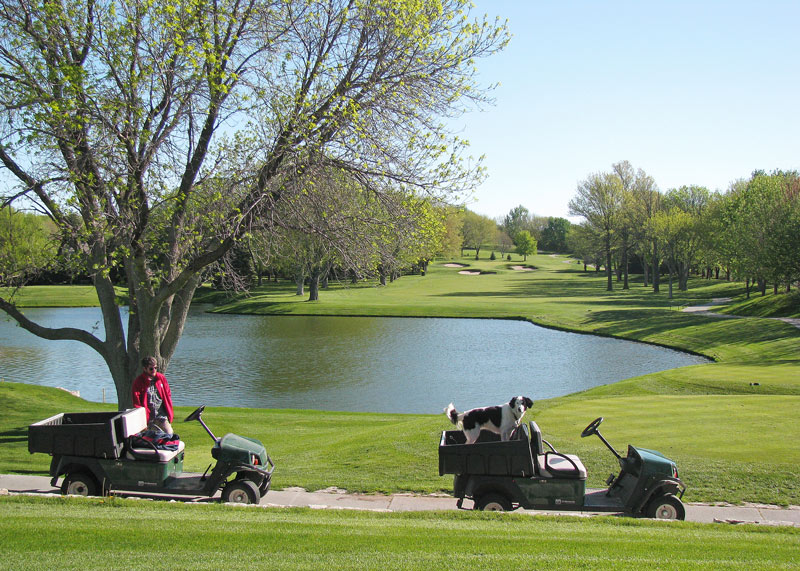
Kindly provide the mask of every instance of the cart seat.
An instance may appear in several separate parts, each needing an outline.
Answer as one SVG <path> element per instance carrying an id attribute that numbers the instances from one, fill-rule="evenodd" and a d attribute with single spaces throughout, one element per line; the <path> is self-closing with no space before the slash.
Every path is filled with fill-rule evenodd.
<path id="1" fill-rule="evenodd" d="M 530 445 L 532 454 L 536 462 L 536 466 L 538 474 L 543 477 L 571 478 L 585 480 L 587 476 L 587 471 L 578 457 L 574 455 L 566 454 L 562 454 L 554 451 L 545 453 L 541 431 L 535 421 L 529 421 L 531 443 Z"/>
<path id="2" fill-rule="evenodd" d="M 587 476 L 587 471 L 579 458 L 575 455 L 552 452 L 547 452 L 545 455 L 536 455 L 537 466 L 539 475 L 543 477 L 565 478 L 585 480 Z"/>
<path id="3" fill-rule="evenodd" d="M 129 447 L 129 438 L 147 429 L 147 421 L 145 408 L 140 407 L 126 410 L 121 417 L 122 427 L 122 435 L 126 444 L 126 449 L 125 458 L 133 460 L 147 460 L 155 462 L 167 462 L 171 460 L 185 449 L 185 445 L 183 441 L 179 441 L 178 450 L 158 450 L 148 447 Z"/>
<path id="4" fill-rule="evenodd" d="M 122 429 L 121 440 L 124 441 L 128 438 L 146 429 L 147 427 L 147 419 L 145 409 L 141 407 L 127 409 L 121 416 L 121 423 Z"/>
<path id="5" fill-rule="evenodd" d="M 178 448 L 175 450 L 167 450 L 148 448 L 131 448 L 133 447 L 127 448 L 126 454 L 126 458 L 132 460 L 148 460 L 154 462 L 168 462 L 184 451 L 185 445 L 181 439 L 178 444 Z"/>
<path id="6" fill-rule="evenodd" d="M 538 425 L 534 420 L 529 422 L 530 429 L 530 433 L 531 451 L 534 457 L 544 454 L 543 443 L 543 439 L 541 431 Z"/>

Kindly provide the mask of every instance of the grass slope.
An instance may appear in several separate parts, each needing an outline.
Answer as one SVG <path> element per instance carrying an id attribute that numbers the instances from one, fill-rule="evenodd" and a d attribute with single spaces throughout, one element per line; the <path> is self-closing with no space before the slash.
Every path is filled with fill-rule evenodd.
<path id="1" fill-rule="evenodd" d="M 4 546 L 0 569 L 40 569 L 43 562 L 58 561 L 58 569 L 137 569 L 165 567 L 177 569 L 458 569 L 464 568 L 497 569 L 533 568 L 542 569 L 769 569 L 797 567 L 800 529 L 662 522 L 616 518 L 534 517 L 516 514 L 450 512 L 389 514 L 328 510 L 243 508 L 221 505 L 193 505 L 118 499 L 50 498 L 0 498 L 0 545 Z M 168 546 L 163 549 L 150 548 L 156 539 Z"/>

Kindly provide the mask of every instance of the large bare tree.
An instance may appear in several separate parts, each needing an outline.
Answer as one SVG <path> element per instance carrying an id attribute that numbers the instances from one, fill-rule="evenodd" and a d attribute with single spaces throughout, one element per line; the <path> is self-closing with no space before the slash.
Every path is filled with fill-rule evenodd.
<path id="1" fill-rule="evenodd" d="M 214 0 L 0 0 L 0 177 L 2 204 L 31 203 L 55 222 L 65 247 L 79 254 L 96 287 L 102 312 L 105 337 L 74 328 L 44 328 L 18 312 L 12 297 L 0 298 L 0 307 L 27 330 L 43 338 L 77 340 L 90 346 L 104 358 L 115 383 L 120 408 L 130 405 L 130 384 L 142 355 L 154 355 L 165 370 L 178 344 L 194 291 L 202 281 L 204 269 L 221 259 L 252 225 L 281 224 L 275 206 L 288 199 L 303 200 L 282 182 L 312 165 L 341 169 L 357 176 L 372 193 L 390 187 L 417 194 L 443 194 L 468 189 L 479 169 L 462 158 L 465 143 L 450 134 L 444 120 L 487 101 L 488 91 L 476 81 L 474 62 L 502 48 L 508 38 L 503 24 L 471 20 L 468 0 Z M 126 325 L 115 290 L 116 274 L 122 274 L 129 305 Z"/>

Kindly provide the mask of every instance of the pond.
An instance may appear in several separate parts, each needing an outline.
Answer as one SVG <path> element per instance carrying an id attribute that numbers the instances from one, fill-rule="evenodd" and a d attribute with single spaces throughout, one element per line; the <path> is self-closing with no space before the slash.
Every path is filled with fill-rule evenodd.
<path id="1" fill-rule="evenodd" d="M 166 372 L 176 405 L 196 405 L 412 413 L 439 413 L 451 400 L 460 410 L 504 402 L 519 393 L 537 399 L 556 397 L 635 376 L 708 361 L 701 357 L 641 343 L 549 330 L 523 321 L 475 319 L 261 316 L 210 314 L 193 307 L 178 349 Z M 98 402 L 116 402 L 116 392 L 106 367 L 99 355 L 77 341 L 44 341 L 20 328 L 3 314 L 0 318 L 0 378 L 4 380 L 79 390 L 82 398 Z M 99 308 L 26 309 L 27 316 L 48 326 L 72 326 L 103 331 Z"/>

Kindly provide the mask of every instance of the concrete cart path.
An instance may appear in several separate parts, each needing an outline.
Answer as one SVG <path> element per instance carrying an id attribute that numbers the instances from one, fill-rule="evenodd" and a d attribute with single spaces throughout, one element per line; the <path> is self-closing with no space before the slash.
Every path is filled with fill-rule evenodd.
<path id="1" fill-rule="evenodd" d="M 800 329 L 800 318 L 795 318 L 781 317 L 771 318 L 749 317 L 718 313 L 708 310 L 712 307 L 732 302 L 732 298 L 726 297 L 724 298 L 714 298 L 709 302 L 700 305 L 684 307 L 681 311 L 689 313 L 711 317 L 729 319 L 773 319 L 785 322 Z"/>
<path id="2" fill-rule="evenodd" d="M 336 490 L 309 492 L 295 487 L 282 490 L 271 490 L 261 501 L 261 505 L 267 507 L 307 507 L 319 509 L 346 509 L 395 512 L 412 511 L 456 510 L 456 500 L 448 496 L 401 494 L 388 495 L 368 494 L 351 494 Z M 732 523 L 754 523 L 772 525 L 788 525 L 800 527 L 800 506 L 785 508 L 763 505 L 727 506 L 696 504 L 688 503 L 686 507 L 686 520 L 705 523 L 721 522 Z M 0 475 L 0 494 L 10 494 L 27 493 L 40 494 L 61 493 L 51 486 L 49 477 L 37 476 Z M 587 515 L 587 512 L 570 512 L 517 510 L 521 513 Z M 472 507 L 468 500 L 464 506 Z M 205 498 L 198 501 L 209 501 Z"/>

